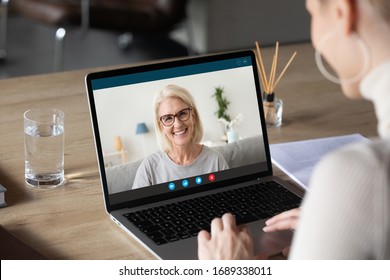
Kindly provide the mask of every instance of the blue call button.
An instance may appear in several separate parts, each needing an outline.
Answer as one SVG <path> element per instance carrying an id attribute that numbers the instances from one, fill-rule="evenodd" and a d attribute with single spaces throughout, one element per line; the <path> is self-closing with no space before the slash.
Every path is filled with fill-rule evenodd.
<path id="1" fill-rule="evenodd" d="M 196 177 L 195 181 L 197 185 L 198 184 L 201 184 L 202 182 L 202 178 L 200 177 Z"/>
<path id="2" fill-rule="evenodd" d="M 173 191 L 175 189 L 175 185 L 172 181 L 171 184 L 170 182 L 168 186 L 169 190 Z"/>
<path id="3" fill-rule="evenodd" d="M 188 187 L 189 183 L 189 181 L 185 179 L 185 180 L 182 181 L 182 186 L 184 187 Z"/>

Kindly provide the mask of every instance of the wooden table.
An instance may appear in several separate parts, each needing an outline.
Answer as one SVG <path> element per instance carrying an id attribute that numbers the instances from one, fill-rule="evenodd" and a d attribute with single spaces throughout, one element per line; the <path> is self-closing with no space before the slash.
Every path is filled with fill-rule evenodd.
<path id="1" fill-rule="evenodd" d="M 1 138 L 0 153 L 0 182 L 8 189 L 6 196 L 8 206 L 0 209 L 0 223 L 40 252 L 52 259 L 153 259 L 155 258 L 111 221 L 105 211 L 99 177 L 87 98 L 84 83 L 84 76 L 93 70 L 84 70 L 10 79 L 0 81 L 0 98 L 1 102 L 0 119 Z M 365 101 L 349 101 L 341 93 L 339 87 L 325 80 L 318 71 L 314 63 L 314 54 L 310 44 L 281 46 L 279 53 L 280 61 L 287 61 L 294 50 L 298 50 L 298 55 L 279 85 L 276 93 L 284 102 L 283 126 L 269 129 L 270 142 L 274 143 L 354 133 L 360 133 L 368 137 L 376 136 L 376 121 L 372 105 Z M 23 112 L 34 106 L 50 106 L 59 108 L 66 113 L 65 134 L 65 171 L 67 179 L 65 187 L 52 190 L 38 190 L 25 187 L 24 179 Z M 263 57 L 271 57 L 273 49 L 263 49 Z M 282 174 L 278 169 L 275 174 Z"/>

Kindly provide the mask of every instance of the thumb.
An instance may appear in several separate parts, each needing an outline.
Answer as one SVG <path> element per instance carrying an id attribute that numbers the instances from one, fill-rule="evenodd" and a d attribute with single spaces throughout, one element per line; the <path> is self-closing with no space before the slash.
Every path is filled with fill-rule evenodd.
<path id="1" fill-rule="evenodd" d="M 288 256 L 290 252 L 291 247 L 289 246 L 285 248 L 284 248 L 282 252 L 282 253 L 285 257 L 289 257 Z"/>

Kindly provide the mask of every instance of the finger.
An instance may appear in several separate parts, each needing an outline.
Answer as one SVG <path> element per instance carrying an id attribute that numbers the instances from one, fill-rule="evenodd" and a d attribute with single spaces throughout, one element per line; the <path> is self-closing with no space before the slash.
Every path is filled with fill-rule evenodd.
<path id="1" fill-rule="evenodd" d="M 241 225 L 238 227 L 240 231 L 239 230 L 239 235 L 241 239 L 242 240 L 249 246 L 253 248 L 253 242 L 254 244 L 252 233 L 248 226 L 244 225 Z"/>
<path id="2" fill-rule="evenodd" d="M 278 221 L 283 219 L 287 219 L 291 217 L 299 217 L 300 210 L 299 208 L 295 208 L 281 213 L 269 219 L 265 222 L 267 226 L 268 225 L 272 225 L 274 223 L 278 222 Z"/>
<path id="3" fill-rule="evenodd" d="M 199 232 L 197 237 L 198 241 L 198 258 L 201 259 L 210 259 L 209 245 L 210 237 L 211 239 L 210 233 L 205 230 L 203 230 Z"/>
<path id="4" fill-rule="evenodd" d="M 251 236 L 252 233 L 251 232 L 249 228 L 246 224 L 242 224 L 242 225 L 237 226 L 237 230 L 240 232 L 248 235 Z"/>
<path id="5" fill-rule="evenodd" d="M 211 238 L 211 237 L 210 233 L 205 230 L 201 230 L 198 234 L 197 239 L 198 237 L 198 243 L 202 243 L 210 240 Z"/>
<path id="6" fill-rule="evenodd" d="M 284 221 L 279 221 L 279 222 L 269 226 L 265 226 L 263 229 L 264 232 L 271 232 L 283 230 L 295 230 L 297 226 L 297 221 L 293 220 L 282 220 Z"/>
<path id="7" fill-rule="evenodd" d="M 235 216 L 230 213 L 227 213 L 222 216 L 223 228 L 225 229 L 229 229 L 234 230 L 236 227 L 236 223 Z"/>
<path id="8" fill-rule="evenodd" d="M 291 247 L 289 246 L 287 247 L 282 250 L 282 254 L 286 257 L 288 257 Z"/>
<path id="9" fill-rule="evenodd" d="M 212 221 L 210 227 L 211 225 L 210 233 L 211 231 L 211 236 L 212 236 L 222 231 L 223 230 L 223 226 L 222 219 L 220 218 L 214 218 Z"/>
<path id="10" fill-rule="evenodd" d="M 266 223 L 267 225 L 278 221 L 282 219 L 285 219 L 291 217 L 299 216 L 300 210 L 299 208 L 295 208 L 287 211 L 285 211 L 267 220 Z"/>
<path id="11" fill-rule="evenodd" d="M 264 232 L 271 232 L 279 230 L 283 230 L 296 229 L 298 221 L 298 218 L 294 217 L 292 217 L 282 220 L 280 220 L 270 225 L 266 225 L 263 229 Z"/>

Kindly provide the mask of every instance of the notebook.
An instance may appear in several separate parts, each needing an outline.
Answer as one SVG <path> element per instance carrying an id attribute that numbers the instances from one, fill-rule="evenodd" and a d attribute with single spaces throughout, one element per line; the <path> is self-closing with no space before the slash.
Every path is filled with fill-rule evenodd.
<path id="1" fill-rule="evenodd" d="M 263 234 L 264 221 L 275 214 L 299 206 L 304 190 L 283 181 L 273 175 L 272 167 L 255 56 L 251 49 L 233 52 L 187 58 L 120 69 L 91 73 L 86 76 L 86 85 L 106 211 L 111 219 L 159 259 L 197 259 L 197 234 L 201 229 L 209 230 L 211 220 L 228 212 L 235 215 L 238 224 L 246 223 L 253 233 L 256 253 L 276 254 L 291 242 L 292 231 Z M 198 148 L 199 154 L 192 162 L 181 162 L 167 151 L 176 151 L 189 146 Z M 228 106 L 225 113 L 230 114 L 230 123 L 217 118 L 218 103 L 222 98 Z M 173 91 L 174 97 L 157 100 L 155 96 L 162 91 Z M 225 131 L 227 122 L 233 130 Z M 203 127 L 203 133 L 199 133 L 199 122 Z"/>

